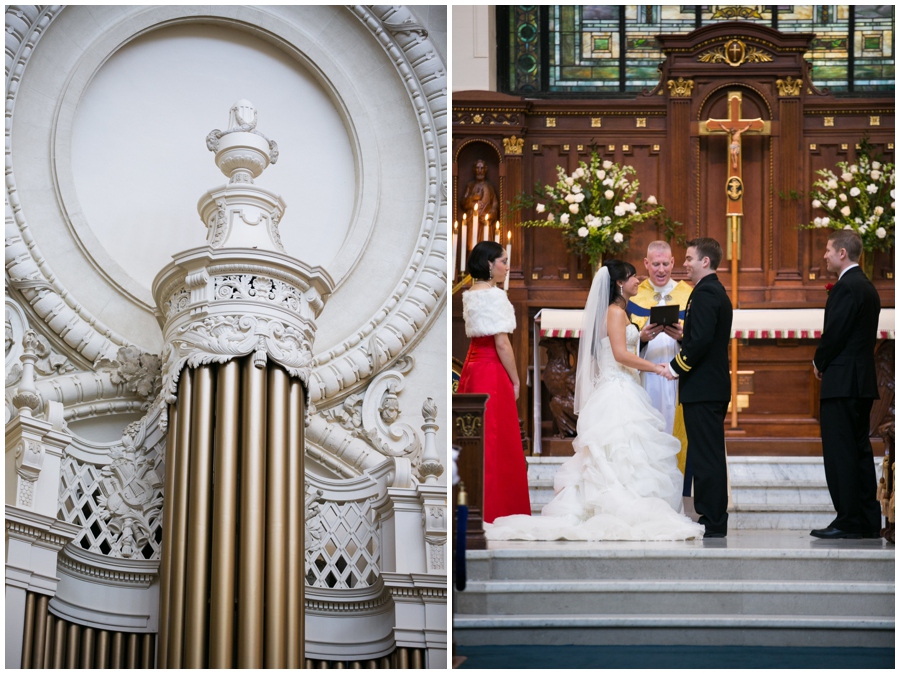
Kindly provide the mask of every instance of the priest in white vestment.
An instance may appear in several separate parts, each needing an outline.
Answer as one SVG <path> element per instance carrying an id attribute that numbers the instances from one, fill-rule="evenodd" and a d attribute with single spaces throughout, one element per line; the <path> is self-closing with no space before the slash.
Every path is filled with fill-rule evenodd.
<path id="1" fill-rule="evenodd" d="M 675 281 L 670 277 L 675 263 L 670 246 L 666 241 L 654 241 L 649 244 L 644 264 L 649 276 L 639 285 L 638 293 L 629 301 L 628 309 L 633 321 L 641 330 L 641 356 L 654 363 L 669 363 L 678 352 L 682 328 L 681 324 L 664 329 L 649 322 L 650 310 L 653 306 L 679 305 L 679 319 L 683 320 L 687 301 L 693 289 L 685 281 Z M 675 427 L 677 399 L 677 381 L 668 381 L 662 377 L 642 376 L 643 386 L 650 396 L 653 406 L 661 412 L 666 422 L 665 431 L 679 438 L 685 448 L 686 442 L 683 426 Z M 685 453 L 684 448 L 679 457 L 679 468 L 685 473 Z M 690 484 L 685 489 L 690 495 Z"/>

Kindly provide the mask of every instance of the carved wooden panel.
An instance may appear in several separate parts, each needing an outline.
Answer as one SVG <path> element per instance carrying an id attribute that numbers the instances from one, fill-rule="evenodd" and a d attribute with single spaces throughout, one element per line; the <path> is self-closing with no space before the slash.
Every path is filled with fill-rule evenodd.
<path id="1" fill-rule="evenodd" d="M 466 487 L 469 514 L 467 530 L 467 547 L 471 549 L 483 549 L 486 545 L 483 528 L 484 450 L 484 410 L 488 394 L 453 394 L 452 399 L 452 444 L 460 449 L 457 465 L 460 481 Z M 454 486 L 452 495 L 454 508 L 458 502 L 459 486 Z"/>

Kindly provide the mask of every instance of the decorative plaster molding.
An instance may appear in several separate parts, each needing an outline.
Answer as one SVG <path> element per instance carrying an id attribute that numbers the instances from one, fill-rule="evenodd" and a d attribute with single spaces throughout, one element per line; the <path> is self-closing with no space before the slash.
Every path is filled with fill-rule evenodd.
<path id="1" fill-rule="evenodd" d="M 349 8 L 381 45 L 397 69 L 407 90 L 419 121 L 428 169 L 427 203 L 417 245 L 410 260 L 408 270 L 388 300 L 369 318 L 360 322 L 363 327 L 342 343 L 319 355 L 312 364 L 309 387 L 311 402 L 345 397 L 362 388 L 379 371 L 358 366 L 359 357 L 370 337 L 375 337 L 388 355 L 385 365 L 412 350 L 443 309 L 443 300 L 446 295 L 446 125 L 447 80 L 445 67 L 426 34 L 418 29 L 410 10 L 399 6 L 355 7 Z M 15 181 L 8 141 L 6 154 L 8 194 L 14 217 L 7 220 L 7 265 L 12 257 L 17 263 L 7 271 L 12 284 L 57 334 L 65 331 L 64 341 L 92 364 L 100 357 L 111 359 L 118 348 L 130 344 L 98 322 L 61 287 L 44 262 L 31 235 L 15 194 Z M 15 68 L 16 77 L 8 78 L 7 117 L 11 116 L 15 105 L 16 84 L 27 64 L 31 49 L 59 9 L 54 7 L 25 18 L 35 21 L 28 31 L 31 48 L 22 49 Z"/>
<path id="2" fill-rule="evenodd" d="M 94 583 L 109 585 L 146 588 L 154 583 L 158 575 L 159 560 L 121 560 L 112 565 L 109 557 L 86 551 L 72 545 L 67 545 L 59 558 L 59 565 L 72 575 Z"/>
<path id="3" fill-rule="evenodd" d="M 342 399 L 364 388 L 379 371 L 370 367 L 365 347 L 373 336 L 389 358 L 385 365 L 411 351 L 441 313 L 446 292 L 447 233 L 445 187 L 447 176 L 446 160 L 447 114 L 447 84 L 446 71 L 429 38 L 418 33 L 402 31 L 393 34 L 391 27 L 416 23 L 411 12 L 403 6 L 351 6 L 351 10 L 380 43 L 396 67 L 415 107 L 424 143 L 428 169 L 427 204 L 417 245 L 405 275 L 388 300 L 348 339 L 314 358 L 310 380 L 310 400 L 314 403 L 323 400 Z"/>

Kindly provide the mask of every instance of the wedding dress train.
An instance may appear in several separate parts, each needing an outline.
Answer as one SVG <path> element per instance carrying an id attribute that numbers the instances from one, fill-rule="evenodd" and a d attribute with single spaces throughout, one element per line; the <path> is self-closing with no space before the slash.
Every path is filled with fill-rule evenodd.
<path id="1" fill-rule="evenodd" d="M 703 537 L 704 527 L 681 514 L 683 477 L 677 466 L 678 440 L 666 433 L 663 417 L 652 405 L 649 396 L 641 386 L 638 372 L 615 361 L 607 336 L 599 344 L 599 376 L 593 383 L 593 390 L 580 411 L 574 443 L 575 455 L 558 470 L 554 484 L 556 495 L 543 509 L 540 517 L 517 515 L 495 519 L 493 525 L 484 525 L 488 540 L 679 540 Z M 636 350 L 639 338 L 637 327 L 629 324 L 626 331 L 626 342 L 632 353 Z"/>

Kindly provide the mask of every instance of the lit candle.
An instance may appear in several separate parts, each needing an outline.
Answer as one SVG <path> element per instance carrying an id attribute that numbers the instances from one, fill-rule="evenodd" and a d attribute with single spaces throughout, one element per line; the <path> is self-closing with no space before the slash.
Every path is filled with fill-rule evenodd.
<path id="1" fill-rule="evenodd" d="M 468 245 L 467 226 L 466 221 L 467 215 L 463 214 L 462 235 L 462 243 L 460 259 L 460 266 L 459 268 L 461 273 L 465 273 L 466 267 L 466 260 L 468 249 Z"/>
<path id="2" fill-rule="evenodd" d="M 489 241 L 489 234 L 490 230 L 489 225 L 489 220 L 490 216 L 485 214 L 484 219 L 483 234 L 482 241 Z"/>
<path id="3" fill-rule="evenodd" d="M 478 205 L 477 202 L 474 206 L 472 239 L 473 237 L 473 248 L 477 241 L 479 221 L 478 210 Z"/>
<path id="4" fill-rule="evenodd" d="M 453 229 L 452 242 L 451 256 L 450 263 L 450 272 L 451 278 L 455 277 L 456 266 L 455 265 L 455 257 L 457 253 L 458 237 L 458 222 L 454 221 Z"/>
<path id="5" fill-rule="evenodd" d="M 499 244 L 501 236 L 500 225 L 499 220 L 495 225 L 495 236 L 494 238 L 495 242 Z"/>
<path id="6" fill-rule="evenodd" d="M 511 231 L 507 231 L 507 242 L 506 251 L 507 263 L 508 269 L 511 265 Z M 509 269 L 506 276 L 504 283 L 504 291 L 508 291 L 509 285 L 509 278 L 510 274 Z"/>

